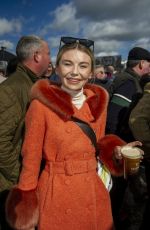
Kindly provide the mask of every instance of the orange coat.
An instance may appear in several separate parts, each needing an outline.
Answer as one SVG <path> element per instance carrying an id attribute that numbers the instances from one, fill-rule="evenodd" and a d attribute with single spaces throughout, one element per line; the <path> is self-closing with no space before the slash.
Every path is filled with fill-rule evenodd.
<path id="1" fill-rule="evenodd" d="M 107 105 L 108 103 L 108 96 L 105 90 L 100 87 L 93 85 L 86 85 L 84 89 L 87 99 L 81 109 L 78 110 L 71 102 L 71 97 L 57 85 L 54 85 L 46 80 L 40 80 L 33 86 L 31 94 L 32 102 L 26 116 L 26 133 L 22 151 L 23 159 L 23 166 L 18 185 L 19 191 L 36 191 L 38 196 L 39 216 L 38 230 L 113 230 L 113 224 L 109 194 L 100 178 L 97 174 L 96 170 L 97 164 L 95 157 L 95 149 L 90 140 L 76 124 L 70 120 L 72 115 L 89 123 L 95 132 L 101 148 L 103 162 L 105 162 L 105 155 L 107 155 L 106 160 L 106 165 L 115 172 L 121 172 L 116 169 L 112 159 L 112 148 L 110 143 L 116 140 L 115 145 L 124 144 L 121 140 L 114 136 L 106 137 L 106 142 L 104 136 L 105 130 Z M 25 199 L 24 209 L 29 211 L 33 215 L 32 210 L 33 199 L 28 205 L 25 196 L 21 196 Z M 19 223 L 19 226 L 23 226 L 22 220 L 18 220 L 19 211 L 11 221 L 9 216 L 9 222 Z M 42 157 L 45 161 L 45 166 L 40 175 L 40 168 Z M 16 214 L 19 208 L 10 206 L 16 209 Z M 104 151 L 107 149 L 108 153 Z M 103 144 L 101 145 L 101 139 Z"/>

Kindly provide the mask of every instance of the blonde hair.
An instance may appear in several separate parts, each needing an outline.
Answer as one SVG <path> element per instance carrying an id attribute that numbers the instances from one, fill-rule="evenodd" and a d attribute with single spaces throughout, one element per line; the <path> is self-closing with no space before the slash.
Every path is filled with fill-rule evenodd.
<path id="1" fill-rule="evenodd" d="M 90 49 L 83 45 L 78 42 L 75 43 L 69 44 L 67 44 L 63 45 L 60 49 L 57 55 L 56 62 L 56 66 L 58 66 L 62 56 L 65 52 L 69 50 L 76 49 L 85 53 L 90 57 L 91 61 L 91 70 L 93 73 L 94 69 L 95 61 L 93 52 Z"/>

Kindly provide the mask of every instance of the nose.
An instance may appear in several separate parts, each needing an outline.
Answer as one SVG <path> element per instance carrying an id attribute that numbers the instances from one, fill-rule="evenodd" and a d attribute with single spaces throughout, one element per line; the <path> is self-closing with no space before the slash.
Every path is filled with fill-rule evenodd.
<path id="1" fill-rule="evenodd" d="M 79 71 L 78 69 L 78 65 L 74 65 L 72 69 L 72 73 L 76 75 L 78 75 Z"/>

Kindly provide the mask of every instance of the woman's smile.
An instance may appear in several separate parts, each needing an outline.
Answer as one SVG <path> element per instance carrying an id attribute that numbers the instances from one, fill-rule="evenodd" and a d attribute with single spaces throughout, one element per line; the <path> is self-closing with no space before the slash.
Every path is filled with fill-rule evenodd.
<path id="1" fill-rule="evenodd" d="M 70 77 L 65 78 L 67 79 L 68 83 L 77 84 L 81 81 L 83 81 L 81 79 Z"/>

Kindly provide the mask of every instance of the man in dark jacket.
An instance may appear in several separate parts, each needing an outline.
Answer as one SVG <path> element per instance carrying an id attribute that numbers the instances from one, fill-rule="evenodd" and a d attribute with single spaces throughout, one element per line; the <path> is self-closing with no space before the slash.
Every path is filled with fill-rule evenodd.
<path id="1" fill-rule="evenodd" d="M 16 49 L 16 52 L 19 63 L 15 72 L 11 75 L 4 82 L 0 84 L 0 221 L 1 229 L 10 229 L 7 225 L 4 220 L 4 202 L 2 203 L 7 195 L 7 191 L 14 185 L 17 183 L 19 175 L 21 164 L 21 148 L 23 139 L 24 131 L 24 119 L 29 103 L 29 98 L 30 90 L 32 86 L 39 78 L 45 74 L 48 68 L 49 63 L 51 62 L 50 57 L 50 51 L 47 42 L 40 38 L 36 36 L 23 36 L 18 42 Z"/>
<path id="2" fill-rule="evenodd" d="M 150 72 L 150 52 L 140 47 L 136 47 L 131 49 L 128 55 L 127 68 L 125 71 L 116 76 L 112 84 L 109 89 L 110 96 L 110 100 L 108 108 L 108 113 L 107 122 L 106 133 L 111 133 L 116 134 L 126 141 L 129 142 L 133 141 L 134 139 L 128 125 L 129 117 L 130 113 L 138 101 L 142 94 L 142 89 L 139 82 L 142 76 Z M 116 225 L 116 229 L 120 230 L 119 221 L 119 214 L 120 208 L 122 204 L 123 199 L 125 190 L 127 186 L 127 181 L 122 178 L 113 178 L 113 188 L 110 193 L 111 197 L 112 204 L 112 208 L 114 219 Z"/>
<path id="3" fill-rule="evenodd" d="M 143 143 L 142 148 L 144 151 L 144 158 L 143 163 L 145 167 L 145 171 L 147 186 L 148 195 L 148 199 L 146 203 L 146 207 L 143 220 L 143 224 L 142 224 L 140 229 L 142 230 L 146 230 L 149 223 L 150 213 L 150 124 L 150 78 L 150 74 L 148 75 L 143 77 L 143 81 L 140 82 L 142 87 L 144 88 L 143 95 L 135 107 L 131 112 L 129 122 L 131 130 L 135 138 L 142 142 Z"/>
<path id="4" fill-rule="evenodd" d="M 122 126 L 124 126 L 124 122 L 127 120 L 128 122 L 127 116 L 131 107 L 133 108 L 142 92 L 141 86 L 140 86 L 139 82 L 142 76 L 150 72 L 150 52 L 144 49 L 139 47 L 134 47 L 136 48 L 131 49 L 128 56 L 127 67 L 125 71 L 119 74 L 116 77 L 108 90 L 110 94 L 110 102 L 108 108 L 108 112 L 107 125 L 106 132 L 109 133 L 114 133 L 118 135 L 127 141 L 131 141 L 132 140 L 128 138 L 129 137 L 124 135 Z"/>

